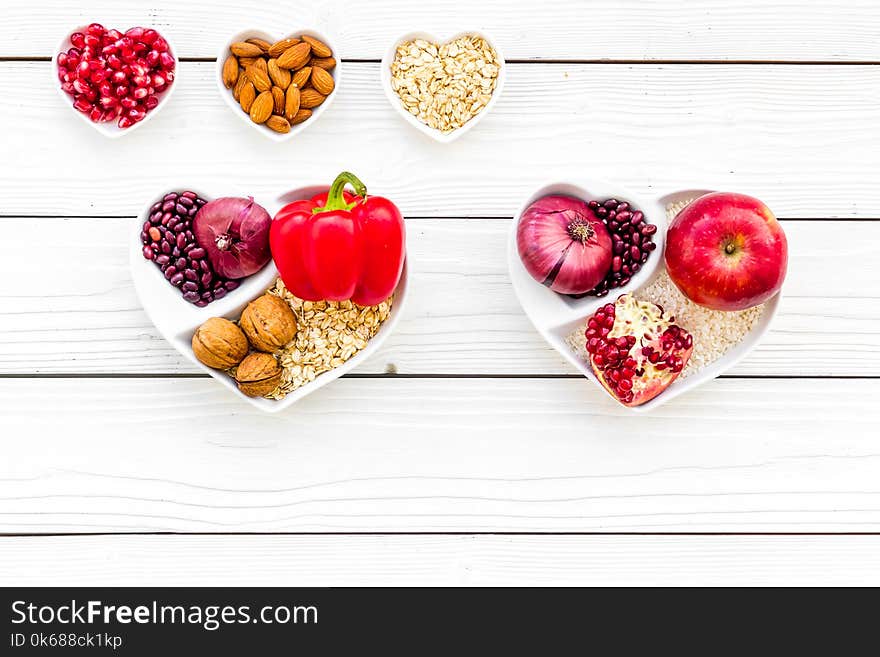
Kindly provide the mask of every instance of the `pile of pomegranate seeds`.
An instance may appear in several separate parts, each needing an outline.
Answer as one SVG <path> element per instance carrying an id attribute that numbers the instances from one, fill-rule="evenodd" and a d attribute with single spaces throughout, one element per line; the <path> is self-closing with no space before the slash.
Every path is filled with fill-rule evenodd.
<path id="1" fill-rule="evenodd" d="M 93 23 L 84 32 L 76 32 L 70 36 L 71 48 L 57 56 L 58 74 L 62 89 L 74 99 L 73 107 L 95 122 L 117 121 L 118 128 L 125 129 L 144 119 L 147 113 L 159 104 L 158 96 L 173 84 L 176 61 L 170 52 L 168 44 L 156 30 L 135 26 L 123 34 L 114 29 L 107 30 L 101 24 Z"/>
<path id="2" fill-rule="evenodd" d="M 642 267 L 656 248 L 653 237 L 657 230 L 656 225 L 645 222 L 643 212 L 631 207 L 628 202 L 615 199 L 608 199 L 604 201 L 592 200 L 587 204 L 598 217 L 604 221 L 612 240 L 613 258 L 611 268 L 601 282 L 584 296 L 604 297 L 612 289 L 625 286 Z"/>

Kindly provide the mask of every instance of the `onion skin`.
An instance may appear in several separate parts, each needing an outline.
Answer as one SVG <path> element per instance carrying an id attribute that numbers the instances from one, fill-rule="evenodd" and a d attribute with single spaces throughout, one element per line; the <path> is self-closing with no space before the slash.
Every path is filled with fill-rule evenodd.
<path id="1" fill-rule="evenodd" d="M 519 254 L 525 268 L 534 279 L 557 293 L 575 295 L 588 292 L 601 282 L 611 267 L 612 255 L 612 242 L 607 229 L 601 219 L 595 216 L 584 201 L 569 196 L 551 195 L 539 199 L 529 206 L 520 218 L 517 229 L 517 245 Z"/>
<path id="2" fill-rule="evenodd" d="M 198 212 L 193 222 L 193 231 L 200 246 L 205 249 L 209 260 L 216 273 L 228 279 L 240 279 L 254 274 L 269 262 L 271 255 L 269 247 L 269 232 L 271 225 L 271 217 L 263 207 L 254 202 L 253 198 L 223 197 L 205 204 Z"/>

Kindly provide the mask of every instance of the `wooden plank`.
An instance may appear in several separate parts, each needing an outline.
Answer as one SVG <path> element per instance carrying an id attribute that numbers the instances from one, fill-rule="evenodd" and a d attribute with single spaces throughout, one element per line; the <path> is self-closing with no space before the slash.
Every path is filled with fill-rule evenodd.
<path id="1" fill-rule="evenodd" d="M 35 247 L 8 249 L 4 264 L 12 279 L 28 282 L 22 289 L 0 291 L 0 372 L 21 374 L 121 372 L 176 373 L 198 371 L 162 340 L 140 307 L 128 273 L 126 240 L 133 238 L 135 221 L 129 219 L 4 218 L 0 222 L 17 243 Z M 404 374 L 576 374 L 575 370 L 543 342 L 521 310 L 508 281 L 506 255 L 508 220 L 458 220 L 445 218 L 409 221 L 409 240 L 412 294 L 404 320 L 383 349 L 358 371 L 373 374 L 394 371 Z M 880 305 L 874 281 L 880 280 L 880 265 L 873 256 L 873 245 L 880 242 L 880 222 L 784 221 L 792 255 L 786 293 L 775 328 L 754 354 L 733 370 L 733 374 L 794 376 L 873 375 L 880 371 L 880 333 L 876 330 Z M 832 239 L 838 231 L 858 238 Z"/>
<path id="2" fill-rule="evenodd" d="M 7 586 L 222 586 L 508 586 L 512 585 L 589 586 L 655 585 L 662 586 L 863 586 L 880 584 L 880 536 L 349 536 L 261 536 L 105 536 L 0 538 L 0 582 Z"/>
<path id="3" fill-rule="evenodd" d="M 6 133 L 0 204 L 5 215 L 134 215 L 146 200 L 168 185 L 192 185 L 223 193 L 237 191 L 267 198 L 302 184 L 331 180 L 343 167 L 357 172 L 375 192 L 394 198 L 407 216 L 510 216 L 533 189 L 544 182 L 587 176 L 606 177 L 647 196 L 706 185 L 749 192 L 763 198 L 780 217 L 880 218 L 880 197 L 874 192 L 880 147 L 880 66 L 630 65 L 511 64 L 504 96 L 480 126 L 454 145 L 437 144 L 407 126 L 389 105 L 379 85 L 378 63 L 346 63 L 341 95 L 320 122 L 294 142 L 281 145 L 268 140 L 242 124 L 218 98 L 212 63 L 184 63 L 176 97 L 148 126 L 120 140 L 104 140 L 71 115 L 49 84 L 33 84 L 50 76 L 48 62 L 0 62 L 0 92 L 16 101 L 0 105 L 0 122 L 17 128 Z"/>
<path id="4" fill-rule="evenodd" d="M 513 531 L 770 531 L 779 532 L 880 531 L 877 425 L 880 420 L 880 380 L 717 380 L 647 416 L 629 414 L 585 381 L 512 379 L 344 379 L 324 388 L 279 416 L 259 413 L 208 379 L 0 379 L 0 425 L 11 456 L 0 461 L 0 532 L 38 532 Z"/>
<path id="5" fill-rule="evenodd" d="M 491 0 L 476 3 L 460 0 L 419 6 L 404 0 L 384 0 L 362 3 L 328 0 L 317 5 L 299 4 L 295 11 L 270 3 L 259 7 L 229 0 L 199 0 L 183 2 L 151 2 L 148 9 L 134 0 L 101 0 L 90 2 L 87 10 L 74 10 L 63 0 L 44 0 L 6 7 L 0 31 L 0 56 L 39 56 L 48 54 L 71 27 L 103 17 L 119 28 L 142 23 L 155 26 L 172 39 L 184 57 L 214 57 L 231 34 L 249 26 L 264 26 L 279 33 L 301 26 L 315 27 L 335 37 L 344 58 L 379 58 L 397 37 L 412 30 L 427 29 L 441 37 L 475 26 L 489 30 L 509 59 L 602 59 L 817 60 L 844 61 L 878 59 L 877 33 L 880 28 L 880 14 L 872 0 L 848 0 L 833 4 L 812 0 L 793 2 L 785 0 L 735 2 L 731 0 L 696 0 L 685 3 L 647 3 L 636 0 L 595 0 L 586 5 L 575 0 L 556 0 L 541 5 L 538 12 L 533 5 Z"/>

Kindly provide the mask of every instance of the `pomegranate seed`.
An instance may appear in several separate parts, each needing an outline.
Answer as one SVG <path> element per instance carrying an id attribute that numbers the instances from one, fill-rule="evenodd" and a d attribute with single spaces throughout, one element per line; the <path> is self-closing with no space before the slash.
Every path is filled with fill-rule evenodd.
<path id="1" fill-rule="evenodd" d="M 101 24 L 97 23 L 93 23 L 88 26 L 86 30 L 87 34 L 100 37 L 104 34 L 106 30 Z"/>
<path id="2" fill-rule="evenodd" d="M 173 70 L 175 67 L 175 61 L 173 57 L 167 52 L 162 52 L 159 56 L 159 61 L 162 66 L 167 70 Z"/>
<path id="3" fill-rule="evenodd" d="M 80 97 L 73 104 L 74 108 L 83 113 L 89 113 L 93 107 L 91 103 L 87 99 Z"/>
<path id="4" fill-rule="evenodd" d="M 93 49 L 102 47 L 102 43 L 100 38 L 91 34 L 87 34 L 84 39 L 85 48 L 89 48 Z"/>
<path id="5" fill-rule="evenodd" d="M 147 110 L 152 110 L 158 105 L 159 101 L 158 97 L 152 96 L 148 96 L 144 103 Z"/>
<path id="6" fill-rule="evenodd" d="M 160 52 L 160 53 L 164 52 L 168 50 L 168 45 L 166 41 L 161 37 L 157 37 L 152 44 L 153 49 Z"/>
<path id="7" fill-rule="evenodd" d="M 157 73 L 152 76 L 152 82 L 154 87 L 158 89 L 165 86 L 166 82 L 166 77 L 164 77 L 160 74 Z"/>
<path id="8" fill-rule="evenodd" d="M 158 32 L 155 30 L 147 28 L 149 29 L 145 29 L 140 39 L 144 43 L 148 45 L 153 44 L 159 36 Z"/>
<path id="9" fill-rule="evenodd" d="M 119 128 L 124 129 L 132 126 L 134 123 L 129 117 L 124 116 L 119 119 L 118 124 L 117 124 Z"/>
<path id="10" fill-rule="evenodd" d="M 79 49 L 83 48 L 85 44 L 84 39 L 85 35 L 80 32 L 76 32 L 71 35 L 69 39 L 72 46 Z"/>
<path id="11" fill-rule="evenodd" d="M 128 110 L 133 109 L 137 106 L 137 101 L 129 96 L 125 96 L 119 100 L 122 107 Z"/>
<path id="12" fill-rule="evenodd" d="M 114 29 L 110 29 L 105 33 L 105 38 L 109 40 L 115 41 L 122 37 L 122 34 L 118 30 Z"/>
<path id="13" fill-rule="evenodd" d="M 90 68 L 88 60 L 83 59 L 79 64 L 76 69 L 76 73 L 78 77 L 83 79 L 87 78 L 90 74 Z"/>

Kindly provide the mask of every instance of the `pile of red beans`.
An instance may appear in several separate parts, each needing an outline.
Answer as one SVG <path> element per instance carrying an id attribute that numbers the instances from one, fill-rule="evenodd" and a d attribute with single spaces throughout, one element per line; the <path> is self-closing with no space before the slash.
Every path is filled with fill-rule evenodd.
<path id="1" fill-rule="evenodd" d="M 154 262 L 171 285 L 180 289 L 185 300 L 199 307 L 203 307 L 238 287 L 239 281 L 226 279 L 216 274 L 207 256 L 205 249 L 199 246 L 192 229 L 192 222 L 198 211 L 207 202 L 191 191 L 169 193 L 151 207 L 148 219 L 144 222 L 140 236 L 143 247 L 142 251 L 145 258 Z"/>

